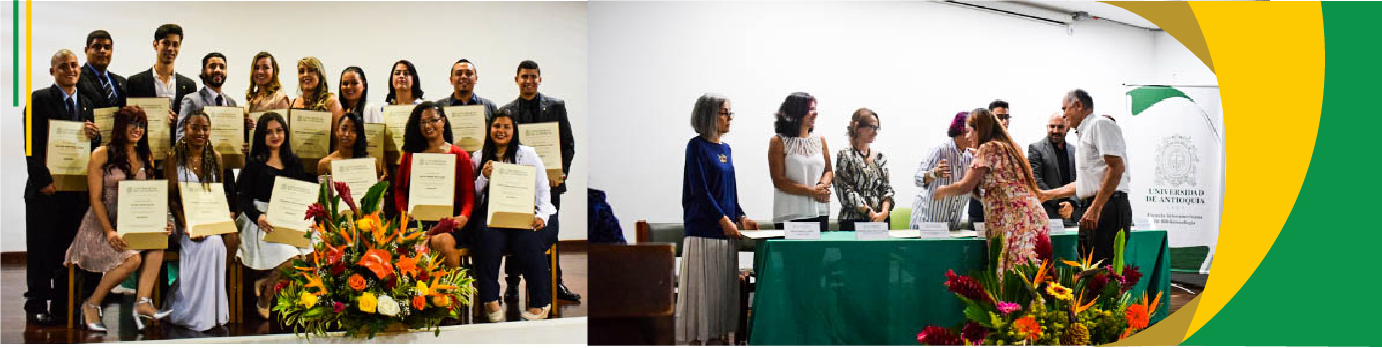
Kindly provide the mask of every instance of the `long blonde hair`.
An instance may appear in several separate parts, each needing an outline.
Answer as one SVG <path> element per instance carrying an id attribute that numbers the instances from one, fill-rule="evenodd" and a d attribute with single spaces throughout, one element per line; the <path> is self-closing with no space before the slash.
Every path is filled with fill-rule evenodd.
<path id="1" fill-rule="evenodd" d="M 312 56 L 308 56 L 297 61 L 297 65 L 306 65 L 307 68 L 315 71 L 318 76 L 318 85 L 311 95 L 303 95 L 303 90 L 301 85 L 298 86 L 298 92 L 304 98 L 303 103 L 304 107 L 315 110 L 326 110 L 328 102 L 332 99 L 332 95 L 328 91 L 330 85 L 326 76 L 324 67 L 320 60 Z"/>
<path id="2" fill-rule="evenodd" d="M 281 90 L 281 85 L 279 77 L 280 69 L 275 57 L 271 53 L 260 51 L 251 61 L 251 67 L 250 71 L 252 72 L 256 69 L 257 61 L 263 58 L 269 58 L 273 72 L 270 81 L 265 90 L 260 90 L 258 85 L 255 83 L 253 73 L 249 75 L 250 81 L 249 88 L 246 93 L 246 100 L 253 102 L 257 96 L 261 95 L 266 97 L 275 93 Z"/>
<path id="3" fill-rule="evenodd" d="M 993 113 L 985 108 L 975 108 L 970 113 L 969 122 L 975 133 L 976 146 L 984 145 L 991 142 L 996 146 L 1005 150 L 1007 158 L 1020 166 L 1019 174 L 1029 190 L 1040 199 L 1042 196 L 1029 163 L 1022 153 L 1021 149 L 1012 139 Z"/>

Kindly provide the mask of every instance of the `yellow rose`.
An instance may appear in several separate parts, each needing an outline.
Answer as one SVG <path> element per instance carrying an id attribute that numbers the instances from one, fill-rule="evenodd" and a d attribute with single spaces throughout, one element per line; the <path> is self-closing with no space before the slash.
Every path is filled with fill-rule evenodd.
<path id="1" fill-rule="evenodd" d="M 376 224 L 377 224 L 377 220 L 368 218 L 365 218 L 357 220 L 356 225 L 357 229 L 361 231 L 366 232 L 372 231 Z"/>
<path id="2" fill-rule="evenodd" d="M 357 304 L 359 309 L 365 312 L 372 313 L 376 311 L 376 307 L 378 303 L 377 297 L 373 293 L 366 292 L 357 298 Z"/>
<path id="3" fill-rule="evenodd" d="M 424 296 L 426 296 L 430 294 L 427 283 L 419 280 L 416 287 L 419 292 L 419 295 Z"/>
<path id="4" fill-rule="evenodd" d="M 307 292 L 303 292 L 298 302 L 296 302 L 306 308 L 310 308 L 314 307 L 318 300 L 317 296 Z"/>

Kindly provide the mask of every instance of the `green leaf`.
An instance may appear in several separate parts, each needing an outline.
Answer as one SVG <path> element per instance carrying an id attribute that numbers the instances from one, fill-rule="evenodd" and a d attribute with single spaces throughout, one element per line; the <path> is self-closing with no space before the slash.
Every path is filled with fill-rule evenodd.
<path id="1" fill-rule="evenodd" d="M 361 199 L 361 206 L 359 207 L 362 215 L 373 213 L 379 209 L 379 202 L 381 201 L 384 194 L 390 186 L 390 181 L 381 181 L 372 186 Z"/>
<path id="2" fill-rule="evenodd" d="M 965 302 L 969 302 L 963 312 L 968 320 L 990 328 L 994 328 L 990 322 L 990 314 L 991 312 L 984 309 L 980 306 L 966 299 Z"/>
<path id="3" fill-rule="evenodd" d="M 1124 262 L 1124 254 L 1126 242 L 1125 234 L 1123 230 L 1119 230 L 1115 236 L 1114 247 L 1114 257 L 1112 266 L 1115 274 L 1121 275 Z"/>

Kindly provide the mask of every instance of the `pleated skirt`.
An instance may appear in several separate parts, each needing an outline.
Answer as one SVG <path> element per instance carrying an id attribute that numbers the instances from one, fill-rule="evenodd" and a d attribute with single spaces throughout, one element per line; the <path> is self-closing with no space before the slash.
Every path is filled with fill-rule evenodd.
<path id="1" fill-rule="evenodd" d="M 709 339 L 722 337 L 735 330 L 738 323 L 740 294 L 738 272 L 738 240 L 697 237 L 684 237 L 675 316 L 677 342 L 685 342 L 695 340 L 703 342 Z"/>

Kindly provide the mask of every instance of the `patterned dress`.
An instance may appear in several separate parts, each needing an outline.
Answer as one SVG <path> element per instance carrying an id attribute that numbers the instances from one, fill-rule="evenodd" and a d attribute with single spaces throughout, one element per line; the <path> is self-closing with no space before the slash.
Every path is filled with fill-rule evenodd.
<path id="1" fill-rule="evenodd" d="M 989 168 L 979 185 L 983 191 L 982 200 L 986 218 L 985 227 L 989 234 L 1004 238 L 1005 251 L 999 261 L 1000 272 L 1008 270 L 1017 264 L 1036 263 L 1035 243 L 1040 236 L 1049 234 L 1048 217 L 1035 192 L 1031 192 L 1025 182 L 1023 173 L 1014 150 L 995 142 L 989 142 L 980 146 L 979 153 L 974 159 L 973 166 Z"/>
<path id="2" fill-rule="evenodd" d="M 871 150 L 869 154 L 862 153 L 853 147 L 838 151 L 835 163 L 834 178 L 833 183 L 836 194 L 841 204 L 841 208 L 838 217 L 839 221 L 854 220 L 866 220 L 870 217 L 856 209 L 861 206 L 867 206 L 876 211 L 881 211 L 883 202 L 892 202 L 895 208 L 894 191 L 891 185 L 887 165 L 887 159 L 879 152 Z M 874 157 L 871 163 L 866 160 L 870 155 Z"/>
<path id="3" fill-rule="evenodd" d="M 85 215 L 80 227 L 78 234 L 67 250 L 64 265 L 74 264 L 87 271 L 102 273 L 111 271 L 130 257 L 139 254 L 139 250 L 128 249 L 121 251 L 116 250 L 107 242 L 106 234 L 93 209 L 89 209 Z M 126 179 L 126 173 L 123 169 L 115 168 L 103 174 L 102 189 L 102 200 L 111 225 L 116 226 L 117 222 L 119 182 Z M 140 167 L 137 174 L 127 179 L 132 180 L 145 180 L 150 178 L 144 167 Z"/>

